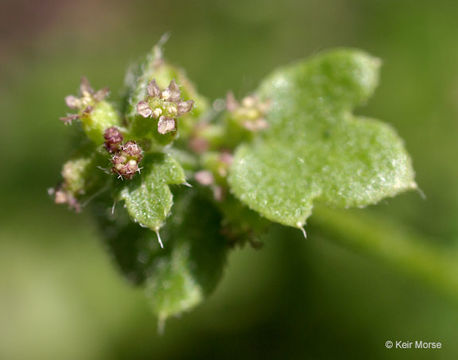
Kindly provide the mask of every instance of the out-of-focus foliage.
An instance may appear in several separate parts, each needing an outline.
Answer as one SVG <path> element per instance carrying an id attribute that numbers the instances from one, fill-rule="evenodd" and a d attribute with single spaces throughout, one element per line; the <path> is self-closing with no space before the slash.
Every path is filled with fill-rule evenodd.
<path id="1" fill-rule="evenodd" d="M 97 80 L 93 87 L 121 88 L 123 69 L 168 30 L 173 37 L 165 49 L 168 59 L 185 67 L 203 94 L 222 97 L 229 86 L 239 96 L 251 91 L 272 68 L 330 47 L 351 46 L 362 48 L 384 60 L 380 86 L 366 108 L 356 110 L 358 114 L 370 114 L 394 124 L 414 160 L 417 182 L 427 197 L 425 201 L 413 192 L 366 210 L 421 233 L 432 244 L 454 256 L 458 239 L 457 164 L 449 159 L 457 150 L 458 49 L 456 45 L 458 11 L 455 2 L 324 0 L 247 1 L 157 2 L 52 1 L 28 2 L 7 0 L 1 3 L 0 94 L 3 174 L 1 178 L 0 237 L 0 357 L 10 359 L 110 359 L 161 358 L 176 359 L 229 358 L 235 352 L 242 358 L 404 358 L 421 359 L 457 357 L 456 328 L 458 321 L 458 305 L 422 283 L 392 269 L 388 265 L 333 244 L 334 234 L 323 232 L 311 222 L 308 241 L 294 229 L 285 233 L 272 230 L 261 251 L 235 251 L 229 259 L 229 271 L 206 306 L 167 324 L 163 337 L 157 335 L 157 325 L 144 295 L 122 282 L 99 243 L 97 232 L 84 215 L 77 218 L 52 204 L 45 191 L 60 170 L 60 164 L 70 155 L 69 130 L 55 123 L 66 108 L 61 94 L 76 93 L 76 81 L 82 74 Z M 441 351 L 387 351 L 382 344 L 389 339 L 442 341 L 444 345 Z"/>

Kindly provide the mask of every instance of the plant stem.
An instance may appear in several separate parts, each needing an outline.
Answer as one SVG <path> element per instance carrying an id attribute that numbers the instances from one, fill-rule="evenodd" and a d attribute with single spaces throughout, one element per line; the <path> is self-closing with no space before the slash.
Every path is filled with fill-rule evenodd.
<path id="1" fill-rule="evenodd" d="M 369 214 L 356 211 L 344 211 L 318 207 L 314 212 L 311 223 L 329 238 L 352 250 L 356 249 L 375 256 L 394 265 L 404 271 L 424 280 L 440 290 L 450 295 L 458 301 L 458 253 L 454 251 L 446 252 L 446 249 L 433 245 L 434 241 L 406 230 L 400 226 L 384 219 Z"/>

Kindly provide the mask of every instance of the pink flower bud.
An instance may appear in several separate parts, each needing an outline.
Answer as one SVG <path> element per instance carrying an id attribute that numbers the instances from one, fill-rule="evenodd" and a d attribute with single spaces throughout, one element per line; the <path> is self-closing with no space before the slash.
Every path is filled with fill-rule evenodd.
<path id="1" fill-rule="evenodd" d="M 123 137 L 121 133 L 118 128 L 113 126 L 113 127 L 108 128 L 105 130 L 104 137 L 105 141 L 104 145 L 108 152 L 113 153 L 119 150 L 121 144 L 123 140 Z"/>
<path id="2" fill-rule="evenodd" d="M 206 170 L 202 170 L 197 172 L 196 172 L 194 176 L 197 182 L 201 184 L 201 185 L 208 186 L 214 183 L 214 178 L 211 172 Z"/>

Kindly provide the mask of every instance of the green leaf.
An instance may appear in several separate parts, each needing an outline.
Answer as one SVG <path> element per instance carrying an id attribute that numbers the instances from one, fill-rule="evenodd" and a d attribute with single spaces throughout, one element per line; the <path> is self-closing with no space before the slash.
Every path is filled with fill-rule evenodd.
<path id="1" fill-rule="evenodd" d="M 168 219 L 161 233 L 164 243 L 164 249 L 160 249 L 154 232 L 130 221 L 124 208 L 117 208 L 114 217 L 111 213 L 111 207 L 108 199 L 93 204 L 93 208 L 104 236 L 105 242 L 119 267 L 129 280 L 137 284 L 147 284 L 146 290 L 150 298 L 153 311 L 162 320 L 190 309 L 200 303 L 213 291 L 221 277 L 226 260 L 228 245 L 220 230 L 221 216 L 213 204 L 194 189 L 183 189 L 175 192 L 174 215 Z"/>
<path id="2" fill-rule="evenodd" d="M 261 245 L 261 236 L 267 232 L 271 227 L 272 223 L 259 215 L 258 213 L 250 209 L 231 194 L 227 194 L 223 201 L 216 203 L 220 210 L 223 216 L 222 229 L 225 235 L 232 244 L 237 244 L 242 246 L 247 243 L 248 243 L 255 247 Z"/>
<path id="3" fill-rule="evenodd" d="M 113 207 L 113 199 L 109 196 L 102 196 L 95 199 L 91 204 L 91 209 L 97 221 L 104 243 L 116 264 L 128 280 L 133 284 L 140 285 L 144 283 L 154 262 L 159 254 L 165 250 L 161 249 L 157 241 L 157 237 L 155 233 L 149 229 L 143 228 L 131 220 L 129 215 L 123 207 L 119 206 Z"/>
<path id="4" fill-rule="evenodd" d="M 221 234 L 220 227 L 221 217 L 216 207 L 208 200 L 193 189 L 181 195 L 175 207 L 174 216 L 170 218 L 164 231 L 164 239 L 167 249 L 170 243 L 171 252 L 157 261 L 148 285 L 147 291 L 151 298 L 153 310 L 161 320 L 190 309 L 205 299 L 214 289 L 221 277 L 226 260 L 228 248 L 226 240 Z"/>
<path id="5" fill-rule="evenodd" d="M 178 162 L 168 154 L 157 153 L 146 155 L 141 164 L 145 164 L 141 176 L 137 175 L 131 180 L 126 181 L 120 192 L 120 199 L 125 201 L 126 208 L 131 218 L 142 226 L 158 231 L 163 224 L 170 211 L 173 204 L 173 197 L 168 184 L 182 184 L 186 182 L 184 171 Z"/>
<path id="6" fill-rule="evenodd" d="M 311 214 L 314 201 L 335 207 L 361 207 L 376 203 L 382 199 L 416 187 L 411 161 L 401 140 L 392 127 L 372 119 L 353 115 L 350 110 L 365 102 L 373 92 L 377 84 L 380 61 L 360 51 L 343 49 L 322 54 L 311 59 L 282 69 L 274 73 L 263 82 L 257 92 L 263 100 L 270 99 L 271 105 L 267 118 L 270 127 L 251 144 L 244 144 L 237 149 L 229 179 L 233 192 L 240 200 L 270 220 L 294 227 L 302 227 Z"/>

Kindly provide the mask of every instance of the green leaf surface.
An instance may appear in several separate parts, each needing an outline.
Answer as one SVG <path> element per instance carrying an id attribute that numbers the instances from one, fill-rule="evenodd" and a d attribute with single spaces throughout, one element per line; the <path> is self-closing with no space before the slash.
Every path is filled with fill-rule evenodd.
<path id="1" fill-rule="evenodd" d="M 148 282 L 147 292 L 151 299 L 153 310 L 161 320 L 190 309 L 197 305 L 207 297 L 215 288 L 222 275 L 228 250 L 228 245 L 220 230 L 221 215 L 213 204 L 194 189 L 189 190 L 179 196 L 174 211 L 174 216 L 170 218 L 163 232 L 163 236 L 166 249 L 170 249 L 169 253 L 157 260 L 155 267 Z"/>
<path id="2" fill-rule="evenodd" d="M 124 181 L 123 187 L 120 192 L 120 200 L 124 200 L 126 208 L 131 218 L 142 226 L 158 231 L 169 214 L 173 203 L 173 197 L 168 185 L 171 184 L 182 184 L 186 182 L 184 171 L 178 162 L 171 156 L 167 154 L 158 153 L 146 155 L 141 164 L 144 164 L 141 175 L 137 175 L 131 180 Z"/>
<path id="3" fill-rule="evenodd" d="M 105 245 L 109 253 L 118 267 L 129 282 L 138 285 L 143 285 L 151 270 L 152 265 L 158 256 L 166 250 L 161 249 L 157 241 L 157 237 L 155 233 L 149 229 L 140 227 L 137 223 L 133 222 L 125 209 L 120 206 L 113 207 L 113 199 L 109 196 L 102 196 L 95 199 L 91 204 L 91 209 L 96 219 Z"/>
<path id="4" fill-rule="evenodd" d="M 164 249 L 160 248 L 155 233 L 149 229 L 143 228 L 131 221 L 125 209 L 117 207 L 113 215 L 111 210 L 110 198 L 100 199 L 92 205 L 92 209 L 98 220 L 106 246 L 123 273 L 131 282 L 140 285 L 148 284 L 146 288 L 154 313 L 163 319 L 190 309 L 205 299 L 214 289 L 221 277 L 226 260 L 228 245 L 220 230 L 221 216 L 215 206 L 195 189 L 176 189 L 175 198 L 174 215 L 168 219 L 161 231 L 161 236 L 164 243 Z"/>
<path id="5" fill-rule="evenodd" d="M 261 84 L 258 93 L 262 99 L 271 101 L 271 107 L 267 116 L 269 128 L 251 143 L 239 146 L 236 152 L 229 179 L 233 193 L 250 207 L 272 221 L 295 227 L 302 227 L 311 214 L 314 201 L 341 208 L 360 207 L 376 203 L 382 199 L 416 187 L 411 161 L 400 138 L 392 127 L 376 120 L 354 115 L 352 111 L 355 106 L 363 104 L 373 92 L 377 84 L 380 61 L 360 51 L 343 49 L 324 53 L 313 58 L 276 71 Z"/>

